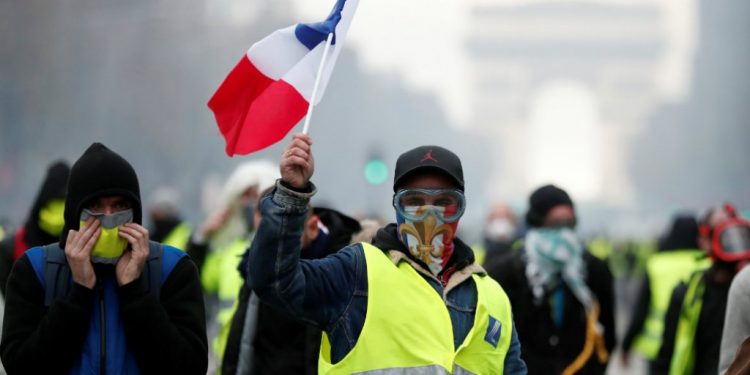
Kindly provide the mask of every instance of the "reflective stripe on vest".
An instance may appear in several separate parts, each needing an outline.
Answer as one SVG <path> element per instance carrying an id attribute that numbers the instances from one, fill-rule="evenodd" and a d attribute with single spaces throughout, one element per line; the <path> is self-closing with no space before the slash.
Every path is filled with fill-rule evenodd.
<path id="1" fill-rule="evenodd" d="M 163 244 L 171 246 L 181 250 L 185 251 L 191 234 L 191 229 L 189 225 L 185 223 L 180 223 L 166 236 L 162 242 Z"/>
<path id="2" fill-rule="evenodd" d="M 695 358 L 695 335 L 702 307 L 703 298 L 705 287 L 705 283 L 703 279 L 704 272 L 696 272 L 691 276 L 682 306 L 676 332 L 674 350 L 671 361 L 669 375 L 685 375 L 692 374 Z"/>
<path id="3" fill-rule="evenodd" d="M 650 256 L 646 264 L 646 269 L 650 290 L 650 301 L 649 312 L 640 334 L 634 342 L 634 348 L 646 358 L 650 360 L 655 360 L 661 345 L 664 328 L 664 319 L 673 289 L 681 282 L 686 282 L 692 273 L 708 266 L 710 262 L 709 258 L 702 257 L 705 253 L 700 250 L 687 249 L 683 250 L 667 251 L 656 253 Z"/>
<path id="4" fill-rule="evenodd" d="M 477 290 L 477 304 L 473 326 L 461 346 L 455 351 L 451 319 L 444 300 L 426 280 L 405 261 L 395 265 L 383 251 L 369 244 L 363 243 L 367 270 L 368 290 L 367 312 L 362 330 L 356 344 L 342 360 L 335 364 L 330 361 L 330 344 L 324 332 L 319 360 L 319 374 L 502 374 L 505 357 L 510 346 L 512 331 L 511 305 L 504 291 L 495 281 L 484 275 L 471 275 Z"/>

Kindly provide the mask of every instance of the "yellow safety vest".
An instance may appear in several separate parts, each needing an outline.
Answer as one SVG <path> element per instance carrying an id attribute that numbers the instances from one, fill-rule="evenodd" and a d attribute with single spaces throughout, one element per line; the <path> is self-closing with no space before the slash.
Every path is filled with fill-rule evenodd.
<path id="1" fill-rule="evenodd" d="M 688 375 L 693 373 L 695 358 L 695 336 L 700 315 L 702 309 L 702 305 L 705 288 L 705 283 L 703 279 L 704 271 L 696 272 L 690 277 L 680 313 L 677 327 L 673 354 L 671 360 L 669 372 L 670 375 Z"/>
<path id="2" fill-rule="evenodd" d="M 613 246 L 611 242 L 607 239 L 602 237 L 597 237 L 590 241 L 587 245 L 588 250 L 592 255 L 601 260 L 606 262 L 613 252 Z"/>
<path id="3" fill-rule="evenodd" d="M 219 309 L 215 320 L 220 328 L 219 334 L 213 339 L 212 344 L 214 352 L 218 357 L 222 358 L 229 333 L 232 317 L 236 309 L 236 300 L 244 281 L 237 269 L 243 254 L 250 244 L 248 239 L 238 239 L 224 248 L 209 254 L 204 263 L 201 275 L 201 280 L 204 290 L 209 294 L 217 294 L 219 301 Z"/>
<path id="4" fill-rule="evenodd" d="M 476 244 L 472 246 L 471 247 L 474 254 L 476 264 L 481 264 L 483 265 L 486 259 L 486 254 L 487 252 L 485 246 L 481 244 Z"/>
<path id="5" fill-rule="evenodd" d="M 171 246 L 181 250 L 185 251 L 192 231 L 189 225 L 185 223 L 180 223 L 166 236 L 162 242 L 163 244 Z"/>
<path id="6" fill-rule="evenodd" d="M 383 251 L 369 244 L 362 243 L 366 260 L 368 284 L 367 311 L 363 327 L 356 344 L 339 363 L 331 363 L 330 354 L 331 347 L 327 335 L 323 335 L 319 360 L 319 374 L 362 374 L 375 373 L 380 375 L 409 373 L 414 374 L 502 374 L 506 355 L 509 348 L 513 330 L 511 306 L 507 296 L 499 284 L 486 275 L 475 274 L 471 276 L 477 288 L 477 304 L 473 326 L 458 350 L 454 349 L 452 323 L 444 300 L 408 262 L 402 261 L 395 265 Z"/>
<path id="7" fill-rule="evenodd" d="M 663 251 L 651 255 L 646 263 L 646 272 L 649 279 L 650 293 L 651 297 L 650 302 L 649 312 L 641 332 L 634 342 L 634 348 L 646 358 L 650 360 L 655 360 L 662 343 L 662 337 L 664 329 L 664 320 L 673 289 L 681 282 L 685 282 L 694 271 L 710 266 L 710 261 L 702 250 L 684 249 L 686 250 Z"/>

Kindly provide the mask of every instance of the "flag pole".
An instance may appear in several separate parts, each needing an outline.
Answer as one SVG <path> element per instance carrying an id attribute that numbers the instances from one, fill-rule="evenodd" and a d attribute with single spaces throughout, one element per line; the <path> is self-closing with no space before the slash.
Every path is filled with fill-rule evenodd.
<path id="1" fill-rule="evenodd" d="M 331 46 L 334 33 L 329 33 L 326 42 L 324 49 L 323 54 L 319 68 L 316 77 L 313 88 L 303 129 L 303 134 L 308 134 L 309 126 L 317 93 L 319 87 L 320 81 L 322 74 L 327 58 L 330 46 Z"/>

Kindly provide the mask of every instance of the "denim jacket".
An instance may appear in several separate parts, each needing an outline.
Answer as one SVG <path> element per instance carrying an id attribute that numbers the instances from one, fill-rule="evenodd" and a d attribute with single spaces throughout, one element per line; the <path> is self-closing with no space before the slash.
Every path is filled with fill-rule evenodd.
<path id="1" fill-rule="evenodd" d="M 284 186 L 279 180 L 272 195 L 263 198 L 260 206 L 262 219 L 249 251 L 247 283 L 265 302 L 325 331 L 331 343 L 331 358 L 334 363 L 343 359 L 356 343 L 364 323 L 367 306 L 367 272 L 363 248 L 358 244 L 352 244 L 325 258 L 312 260 L 300 259 L 300 241 L 309 201 L 316 191 L 311 183 L 307 192 L 296 191 Z M 470 282 L 447 283 L 445 300 L 452 323 L 456 349 L 461 344 L 473 325 L 477 296 L 476 288 L 470 277 L 465 277 Z M 526 366 L 521 357 L 519 340 L 514 326 L 510 347 L 504 365 L 504 374 L 526 374 Z M 444 294 L 444 286 L 413 262 L 409 262 L 440 295 Z"/>

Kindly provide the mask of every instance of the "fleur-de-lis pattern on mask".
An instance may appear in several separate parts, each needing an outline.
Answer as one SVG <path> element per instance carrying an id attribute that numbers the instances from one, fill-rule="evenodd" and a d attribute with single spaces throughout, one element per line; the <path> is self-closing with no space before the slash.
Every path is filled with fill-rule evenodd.
<path id="1" fill-rule="evenodd" d="M 427 214 L 423 221 L 409 221 L 405 220 L 400 223 L 398 227 L 398 231 L 399 237 L 403 240 L 412 256 L 428 265 L 431 271 L 435 274 L 438 274 L 445 262 L 445 258 L 450 256 L 453 250 L 447 251 L 446 246 L 452 246 L 453 239 L 457 222 L 448 224 L 438 220 L 437 216 L 434 214 Z M 418 210 L 425 210 L 431 206 L 423 206 Z M 435 241 L 440 236 L 440 243 L 436 246 Z M 415 240 L 409 241 L 409 236 Z"/>

